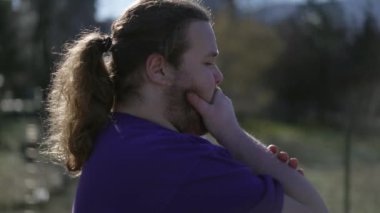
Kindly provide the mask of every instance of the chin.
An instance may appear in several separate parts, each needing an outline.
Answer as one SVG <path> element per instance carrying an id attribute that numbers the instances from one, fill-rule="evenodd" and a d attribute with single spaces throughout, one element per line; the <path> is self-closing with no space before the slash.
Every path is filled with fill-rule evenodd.
<path id="1" fill-rule="evenodd" d="M 204 124 L 202 118 L 198 112 L 187 102 L 186 95 L 186 91 L 182 88 L 178 87 L 174 87 L 169 89 L 167 94 L 168 100 L 168 105 L 165 114 L 165 116 L 170 123 L 181 133 L 185 133 L 197 135 L 201 136 L 209 132 L 208 131 Z"/>
<path id="2" fill-rule="evenodd" d="M 208 133 L 208 132 L 200 115 L 193 109 L 191 107 L 188 103 L 184 108 L 183 104 L 182 107 L 172 105 L 166 114 L 167 114 L 168 119 L 171 123 L 178 131 L 178 132 L 183 133 L 192 134 L 200 136 L 205 134 Z"/>
<path id="3" fill-rule="evenodd" d="M 183 129 L 179 132 L 193 134 L 201 136 L 201 135 L 205 135 L 208 132 L 200 115 L 196 111 L 192 109 L 192 111 L 188 117 L 185 119 L 187 120 L 183 125 Z"/>

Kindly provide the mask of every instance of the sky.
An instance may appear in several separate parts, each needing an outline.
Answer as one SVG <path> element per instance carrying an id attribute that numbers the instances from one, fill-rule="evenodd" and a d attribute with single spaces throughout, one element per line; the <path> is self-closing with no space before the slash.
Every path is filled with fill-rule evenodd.
<path id="1" fill-rule="evenodd" d="M 97 0 L 96 9 L 97 9 L 96 14 L 96 19 L 98 20 L 113 19 L 120 16 L 124 11 L 134 0 Z"/>
<path id="2" fill-rule="evenodd" d="M 97 10 L 96 15 L 96 19 L 98 20 L 113 19 L 120 16 L 124 11 L 134 0 L 97 0 L 97 4 L 96 6 Z M 306 0 L 238 0 L 242 3 L 240 4 L 257 5 L 255 6 L 260 5 L 272 3 L 285 3 L 283 2 L 292 3 L 297 3 L 305 1 Z"/>

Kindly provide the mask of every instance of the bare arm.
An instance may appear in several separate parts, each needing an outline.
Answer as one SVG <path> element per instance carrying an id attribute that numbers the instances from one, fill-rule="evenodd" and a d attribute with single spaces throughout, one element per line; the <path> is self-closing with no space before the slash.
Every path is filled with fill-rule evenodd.
<path id="1" fill-rule="evenodd" d="M 247 165 L 254 171 L 263 174 L 270 175 L 281 183 L 284 188 L 285 193 L 284 206 L 283 212 L 310 212 L 323 213 L 328 211 L 324 203 L 319 194 L 306 178 L 290 167 L 278 160 L 277 157 L 270 153 L 263 144 L 247 133 L 240 127 L 236 118 L 232 104 L 229 98 L 225 96 L 221 90 L 217 88 L 212 103 L 208 103 L 193 93 L 188 94 L 188 100 L 201 115 L 205 124 L 209 131 L 218 141 L 222 145 L 233 154 L 235 158 L 243 162 Z"/>

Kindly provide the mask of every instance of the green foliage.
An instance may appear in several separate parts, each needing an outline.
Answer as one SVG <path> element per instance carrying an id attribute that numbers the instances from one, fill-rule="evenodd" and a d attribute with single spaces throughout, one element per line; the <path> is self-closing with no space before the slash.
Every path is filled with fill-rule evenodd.
<path id="1" fill-rule="evenodd" d="M 218 44 L 221 54 L 218 60 L 218 64 L 224 75 L 224 81 L 222 86 L 227 94 L 237 103 L 235 108 L 240 112 L 250 113 L 265 106 L 270 98 L 270 91 L 265 91 L 261 82 L 263 74 L 274 62 L 276 58 L 281 52 L 284 45 L 282 41 L 272 28 L 261 25 L 248 17 L 237 17 L 228 11 L 222 11 L 216 14 L 215 23 L 215 32 L 218 40 Z"/>
<path id="2" fill-rule="evenodd" d="M 276 144 L 283 150 L 289 153 L 290 157 L 297 157 L 300 163 L 300 167 L 304 168 L 306 176 L 319 192 L 329 208 L 330 212 L 343 212 L 344 172 L 343 162 L 344 136 L 344 132 L 324 126 L 306 125 L 298 125 L 268 120 L 247 119 L 241 124 L 248 132 L 252 132 L 257 138 L 267 145 L 272 144 Z M 370 136 L 366 135 L 354 134 L 352 148 L 352 164 L 351 183 L 352 187 L 351 208 L 351 212 L 360 212 L 373 213 L 378 212 L 378 203 L 380 202 L 378 182 L 378 178 L 380 174 L 380 168 L 379 164 L 380 156 L 380 144 L 378 143 L 379 133 Z"/>
<path id="3" fill-rule="evenodd" d="M 0 1 L 0 42 L 1 40 L 0 47 L 0 75 L 1 73 L 6 80 L 11 74 L 13 72 L 17 69 L 18 65 L 17 60 L 15 35 L 15 31 L 12 18 L 11 1 Z M 5 80 L 3 87 L 11 86 Z M 0 84 L 0 97 L 1 97 L 3 89 Z"/>
<path id="4" fill-rule="evenodd" d="M 345 113 L 351 110 L 351 103 L 361 101 L 352 99 L 352 93 L 360 89 L 359 96 L 368 97 L 380 81 L 379 73 L 380 69 L 379 57 L 380 51 L 380 35 L 372 18 L 367 18 L 365 26 L 352 41 L 348 39 L 351 33 L 344 26 L 340 26 L 320 5 L 310 3 L 305 10 L 305 14 L 301 18 L 295 17 L 282 25 L 283 36 L 287 43 L 286 49 L 266 77 L 266 81 L 273 89 L 276 96 L 272 111 L 277 118 L 293 121 L 304 120 L 315 120 L 319 122 L 334 122 L 331 115 Z M 339 16 L 339 10 L 335 11 Z"/>
<path id="5" fill-rule="evenodd" d="M 361 33 L 357 35 L 350 49 L 351 69 L 349 70 L 350 78 L 347 78 L 345 82 L 346 83 L 345 87 L 352 86 L 354 90 L 367 85 L 376 84 L 380 79 L 380 31 L 375 20 L 372 15 L 368 13 Z"/>

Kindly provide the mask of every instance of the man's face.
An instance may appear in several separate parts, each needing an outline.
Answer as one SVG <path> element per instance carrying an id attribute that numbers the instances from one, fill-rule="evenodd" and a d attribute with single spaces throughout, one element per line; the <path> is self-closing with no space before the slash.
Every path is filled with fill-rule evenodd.
<path id="1" fill-rule="evenodd" d="M 167 90 L 168 104 L 166 115 L 171 123 L 181 132 L 187 133 L 191 133 L 199 135 L 205 134 L 207 131 L 200 116 L 190 105 L 186 99 L 186 92 L 193 92 L 197 94 L 206 101 L 210 103 L 212 100 L 216 86 L 222 82 L 223 76 L 216 64 L 216 57 L 218 54 L 218 50 L 215 37 L 214 32 L 210 23 L 203 21 L 197 21 L 191 23 L 188 28 L 187 37 L 189 44 L 189 49 L 184 53 L 178 70 L 174 70 L 176 76 L 172 87 Z"/>

